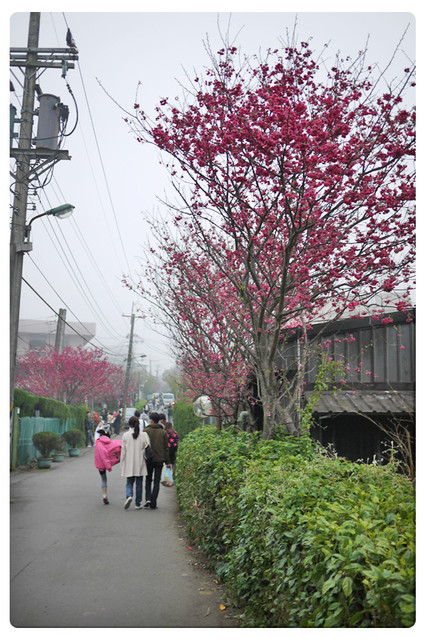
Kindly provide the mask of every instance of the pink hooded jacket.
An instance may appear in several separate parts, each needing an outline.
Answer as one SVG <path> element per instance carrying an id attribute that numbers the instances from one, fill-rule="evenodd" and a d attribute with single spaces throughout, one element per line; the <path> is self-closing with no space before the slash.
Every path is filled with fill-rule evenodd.
<path id="1" fill-rule="evenodd" d="M 100 436 L 96 441 L 94 455 L 94 464 L 99 471 L 104 471 L 106 470 L 111 471 L 113 465 L 117 464 L 120 460 L 121 450 L 121 440 L 111 440 L 106 436 Z"/>

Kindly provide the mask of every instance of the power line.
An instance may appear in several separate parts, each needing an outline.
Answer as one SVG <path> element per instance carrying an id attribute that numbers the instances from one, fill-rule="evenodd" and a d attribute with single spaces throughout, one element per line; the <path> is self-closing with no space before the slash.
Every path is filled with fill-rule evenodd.
<path id="1" fill-rule="evenodd" d="M 104 179 L 106 189 L 110 203 L 118 235 L 125 260 L 129 273 L 131 272 L 118 222 L 116 213 L 108 183 L 107 177 L 95 127 L 84 81 L 80 63 L 77 60 L 77 65 L 88 112 L 93 134 Z M 62 13 L 67 29 L 69 26 L 65 14 Z"/>
<path id="2" fill-rule="evenodd" d="M 121 314 L 122 310 L 119 305 L 115 298 L 113 293 L 110 288 L 97 262 L 93 257 L 92 253 L 81 231 L 79 226 L 73 218 L 71 218 L 70 221 L 77 238 L 82 246 L 86 250 L 86 254 L 89 258 L 102 283 L 104 284 L 106 290 L 109 294 L 113 303 L 120 314 Z M 67 201 L 56 179 L 53 179 L 64 201 Z"/>
<path id="3" fill-rule="evenodd" d="M 59 231 L 67 248 L 69 253 L 73 260 L 80 275 L 81 281 L 77 276 L 68 256 L 67 255 L 56 232 L 51 220 L 49 218 L 49 223 L 57 242 L 53 242 L 48 229 L 44 223 L 44 226 L 49 237 L 60 257 L 65 267 L 71 278 L 70 269 L 75 278 L 74 282 L 95 316 L 104 327 L 106 329 L 107 333 L 113 335 L 104 322 L 103 318 L 98 314 L 97 310 L 92 303 L 89 297 L 91 293 L 90 289 L 70 248 L 67 240 L 60 226 L 58 226 Z M 107 322 L 114 333 L 120 337 L 120 335 L 107 319 Z M 44 192 L 44 195 L 50 207 L 51 207 L 51 203 Z M 83 290 L 82 281 L 87 288 L 88 295 L 84 289 Z M 59 244 L 63 252 L 59 252 L 57 244 Z M 69 270 L 65 263 L 64 260 L 66 260 L 70 268 Z M 37 196 L 41 205 L 40 195 Z"/>
<path id="4" fill-rule="evenodd" d="M 30 254 L 29 256 L 34 265 L 48 284 L 64 305 L 82 326 L 89 332 L 89 329 L 85 325 L 76 315 L 70 308 L 68 304 L 64 300 L 61 295 L 57 292 L 53 286 L 49 281 L 36 263 Z M 108 346 L 107 348 L 98 338 L 94 338 L 98 341 L 102 348 L 108 350 Z M 113 355 L 118 355 L 117 353 Z M 38 293 L 39 297 L 42 297 L 39 295 Z"/>
<path id="5" fill-rule="evenodd" d="M 36 291 L 24 277 L 22 277 L 22 281 L 26 283 L 29 288 L 45 303 L 58 318 L 60 317 L 56 310 Z M 75 333 L 80 337 L 88 344 L 92 346 L 99 351 L 99 347 L 98 347 L 90 341 L 88 340 L 73 327 L 66 321 L 62 318 L 61 318 L 64 323 Z M 109 351 L 109 355 L 113 355 L 115 356 L 120 355 Z"/>

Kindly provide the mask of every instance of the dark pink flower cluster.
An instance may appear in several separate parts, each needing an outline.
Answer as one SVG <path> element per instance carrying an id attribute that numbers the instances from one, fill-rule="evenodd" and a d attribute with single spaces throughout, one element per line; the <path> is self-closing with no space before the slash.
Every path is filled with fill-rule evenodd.
<path id="1" fill-rule="evenodd" d="M 412 108 L 402 106 L 401 90 L 374 97 L 372 69 L 364 75 L 353 72 L 355 67 L 332 67 L 326 80 L 318 79 L 319 68 L 307 44 L 270 53 L 266 60 L 252 67 L 237 65 L 235 49 L 221 50 L 212 65 L 181 107 L 172 107 L 163 99 L 154 123 L 138 118 L 132 123 L 140 139 L 153 143 L 169 157 L 167 163 L 182 203 L 170 210 L 180 235 L 179 242 L 166 239 L 161 247 L 163 269 L 172 288 L 179 291 L 181 299 L 171 293 L 167 309 L 179 318 L 180 361 L 196 391 L 238 398 L 238 385 L 246 383 L 248 367 L 259 376 L 261 394 L 272 420 L 276 420 L 275 407 L 287 383 L 273 374 L 283 327 L 302 327 L 346 311 L 360 314 L 360 306 L 370 307 L 377 294 L 409 287 L 412 280 L 415 250 L 414 176 L 415 114 Z M 408 292 L 399 301 L 400 311 L 410 307 Z"/>

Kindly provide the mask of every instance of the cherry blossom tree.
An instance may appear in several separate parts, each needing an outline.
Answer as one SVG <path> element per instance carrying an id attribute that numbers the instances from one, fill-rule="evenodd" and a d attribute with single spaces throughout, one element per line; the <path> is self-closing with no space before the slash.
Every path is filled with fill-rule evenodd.
<path id="1" fill-rule="evenodd" d="M 158 240 L 157 261 L 156 266 L 146 266 L 143 278 L 151 283 L 151 291 L 140 284 L 136 288 L 150 303 L 151 308 L 155 308 L 154 320 L 159 321 L 159 310 L 163 329 L 167 328 L 169 335 L 173 337 L 174 352 L 186 387 L 194 397 L 201 395 L 209 395 L 213 408 L 213 414 L 218 420 L 219 426 L 224 418 L 235 422 L 242 407 L 249 399 L 248 378 L 251 372 L 242 343 L 244 336 L 239 315 L 244 311 L 233 297 L 234 293 L 226 277 L 216 271 L 210 260 L 185 251 L 175 251 L 172 260 L 168 255 L 168 246 L 164 246 L 164 257 L 161 250 L 161 239 L 153 226 L 152 235 Z M 240 329 L 236 333 L 229 324 L 234 322 Z M 131 282 L 126 282 L 127 286 L 134 288 Z"/>
<path id="2" fill-rule="evenodd" d="M 33 394 L 58 399 L 68 404 L 76 405 L 87 404 L 90 400 L 98 401 L 106 397 L 121 399 L 123 391 L 124 374 L 122 368 L 108 362 L 101 350 L 87 350 L 81 347 L 65 347 L 60 354 L 52 346 L 48 346 L 43 349 L 30 348 L 18 361 L 16 386 Z"/>
<path id="3" fill-rule="evenodd" d="M 382 79 L 375 76 L 375 69 L 365 66 L 366 51 L 355 61 L 336 59 L 334 63 L 317 62 L 307 43 L 270 52 L 261 60 L 246 57 L 242 62 L 235 47 L 226 47 L 211 57 L 211 66 L 188 85 L 183 102 L 162 98 L 153 120 L 136 103 L 134 116 L 127 118 L 139 142 L 152 144 L 161 150 L 177 196 L 177 203 L 168 203 L 169 217 L 180 230 L 181 242 L 176 244 L 165 232 L 162 250 L 176 275 L 186 261 L 209 261 L 227 282 L 242 319 L 238 326 L 228 325 L 257 378 L 264 414 L 264 437 L 270 438 L 276 424 L 285 424 L 295 433 L 295 402 L 301 386 L 309 346 L 305 331 L 314 323 L 338 318 L 343 315 L 383 311 L 374 304 L 378 294 L 404 290 L 397 307 L 401 311 L 410 306 L 409 293 L 413 278 L 414 250 L 414 199 L 415 109 L 404 104 L 405 93 L 413 86 L 414 67 L 408 65 L 397 80 L 380 91 Z M 301 332 L 301 351 L 297 374 L 291 379 L 286 370 L 277 370 L 277 355 L 288 330 Z"/>

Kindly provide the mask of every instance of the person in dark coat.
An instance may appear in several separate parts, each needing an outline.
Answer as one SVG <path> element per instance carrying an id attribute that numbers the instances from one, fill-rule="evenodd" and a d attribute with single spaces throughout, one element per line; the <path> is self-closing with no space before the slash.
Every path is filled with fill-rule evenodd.
<path id="1" fill-rule="evenodd" d="M 157 412 L 149 413 L 150 424 L 144 430 L 148 434 L 150 441 L 150 446 L 153 453 L 153 459 L 147 462 L 147 471 L 145 496 L 145 500 L 144 508 L 157 509 L 157 500 L 159 492 L 162 468 L 164 463 L 170 469 L 170 460 L 167 433 L 159 422 L 159 415 Z"/>
<path id="2" fill-rule="evenodd" d="M 93 441 L 92 432 L 92 428 L 93 426 L 91 418 L 91 413 L 92 412 L 88 411 L 86 412 L 85 423 L 86 443 L 86 447 L 94 445 Z"/>
<path id="3" fill-rule="evenodd" d="M 121 417 L 121 412 L 120 409 L 115 419 L 114 420 L 113 427 L 114 425 L 114 431 L 116 435 L 119 435 L 120 431 L 122 416 Z"/>

